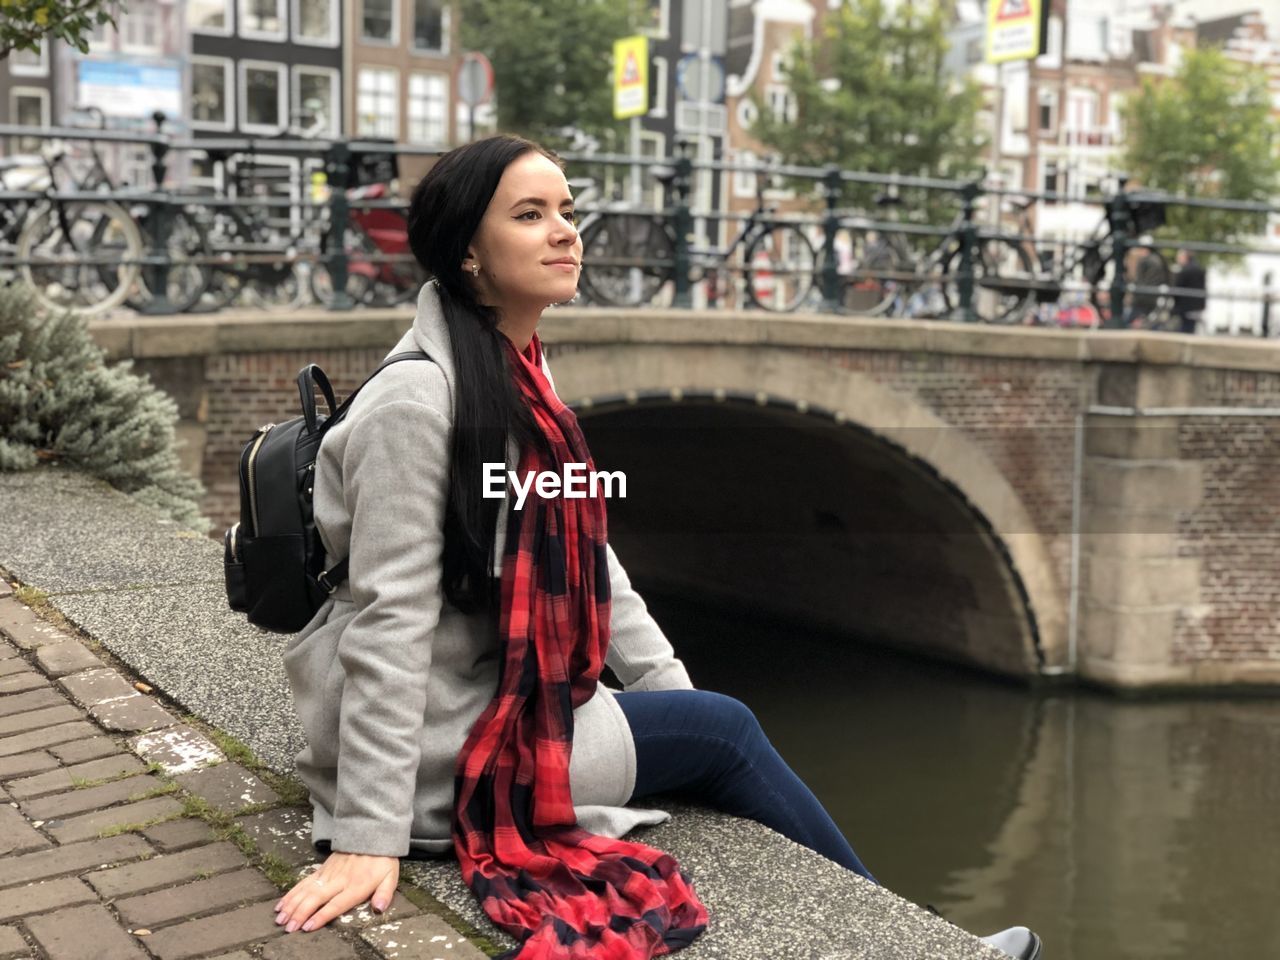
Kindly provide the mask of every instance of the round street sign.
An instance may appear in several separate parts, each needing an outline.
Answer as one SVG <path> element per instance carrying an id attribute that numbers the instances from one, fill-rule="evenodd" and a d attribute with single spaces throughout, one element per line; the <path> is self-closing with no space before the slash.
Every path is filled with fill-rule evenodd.
<path id="1" fill-rule="evenodd" d="M 458 69 L 457 80 L 458 95 L 462 102 L 472 107 L 487 103 L 492 95 L 494 78 L 491 62 L 483 53 L 469 52 L 464 55 Z"/>
<path id="2" fill-rule="evenodd" d="M 677 64 L 677 85 L 683 100 L 716 103 L 720 103 L 723 99 L 725 91 L 725 72 L 722 62 L 716 57 L 704 59 L 696 54 L 690 54 L 683 57 Z"/>

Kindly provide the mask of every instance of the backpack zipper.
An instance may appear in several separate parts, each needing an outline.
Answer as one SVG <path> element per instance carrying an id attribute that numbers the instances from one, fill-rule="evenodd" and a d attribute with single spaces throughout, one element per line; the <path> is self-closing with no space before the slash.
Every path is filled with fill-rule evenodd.
<path id="1" fill-rule="evenodd" d="M 257 454 L 268 432 L 275 427 L 275 423 L 268 423 L 260 428 L 259 435 L 250 452 L 247 465 L 247 473 L 248 477 L 250 506 L 255 536 L 260 535 L 260 528 L 257 505 L 255 475 L 254 467 Z"/>
<path id="2" fill-rule="evenodd" d="M 232 561 L 238 562 L 237 540 L 240 526 L 240 522 L 236 522 L 229 531 L 228 538 L 228 543 Z"/>

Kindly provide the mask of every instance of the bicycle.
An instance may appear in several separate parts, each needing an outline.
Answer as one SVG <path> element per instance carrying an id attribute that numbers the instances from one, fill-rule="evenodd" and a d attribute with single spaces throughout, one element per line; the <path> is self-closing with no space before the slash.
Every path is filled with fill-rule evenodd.
<path id="1" fill-rule="evenodd" d="M 676 233 L 661 213 L 611 209 L 602 212 L 582 227 L 583 265 L 580 283 L 592 300 L 614 307 L 634 307 L 649 304 L 670 284 L 674 285 Z M 816 258 L 812 244 L 798 226 L 772 220 L 777 208 L 764 204 L 764 178 L 757 175 L 756 206 L 745 219 L 736 237 L 726 246 L 689 247 L 690 262 L 701 271 L 691 279 L 718 282 L 720 269 L 727 266 L 740 246 L 744 249 L 743 270 L 748 304 L 767 310 L 786 312 L 810 301 L 815 288 Z M 677 173 L 671 167 L 654 167 L 651 173 L 668 190 Z"/>
<path id="2" fill-rule="evenodd" d="M 33 289 L 39 303 L 51 310 L 73 309 L 87 315 L 105 312 L 123 303 L 137 279 L 143 251 L 142 237 L 129 212 L 113 200 L 68 198 L 59 194 L 58 174 L 66 158 L 66 148 L 55 140 L 45 145 L 40 157 L 44 172 L 32 177 L 30 164 L 25 167 L 23 188 L 39 196 L 10 206 L 0 234 L 0 242 L 13 249 L 19 277 Z M 96 185 L 91 178 L 71 179 L 77 193 L 90 192 Z M 10 187 L 0 175 L 0 190 Z"/>

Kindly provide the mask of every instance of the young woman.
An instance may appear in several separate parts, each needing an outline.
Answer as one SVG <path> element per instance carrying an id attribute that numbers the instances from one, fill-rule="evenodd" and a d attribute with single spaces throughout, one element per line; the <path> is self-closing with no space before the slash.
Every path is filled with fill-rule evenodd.
<path id="1" fill-rule="evenodd" d="M 648 957 L 687 946 L 703 929 L 708 914 L 672 856 L 620 838 L 637 825 L 661 822 L 667 814 L 627 805 L 655 793 L 680 792 L 732 814 L 753 818 L 869 879 L 873 879 L 819 803 L 775 752 L 747 707 L 727 697 L 696 689 L 607 543 L 604 495 L 579 499 L 529 492 L 523 506 L 485 494 L 494 463 L 522 478 L 577 462 L 595 468 L 575 417 L 558 399 L 535 329 L 545 308 L 575 296 L 583 256 L 570 193 L 556 156 L 526 139 L 495 135 L 442 156 L 414 192 L 408 218 L 414 256 L 435 278 L 421 290 L 415 322 L 393 352 L 422 350 L 432 362 L 396 363 L 371 380 L 321 446 L 314 485 L 316 521 L 331 562 L 349 555 L 349 577 L 285 651 L 285 664 L 308 743 L 296 763 L 312 795 L 314 843 L 329 858 L 279 900 L 277 920 L 291 931 L 316 929 L 365 900 L 384 910 L 397 886 L 400 856 L 457 853 L 465 878 L 492 919 L 522 942 L 521 957 Z M 1039 941 L 1019 928 L 1004 935 L 1027 958 Z M 598 682 L 606 664 L 625 688 L 616 694 Z"/>

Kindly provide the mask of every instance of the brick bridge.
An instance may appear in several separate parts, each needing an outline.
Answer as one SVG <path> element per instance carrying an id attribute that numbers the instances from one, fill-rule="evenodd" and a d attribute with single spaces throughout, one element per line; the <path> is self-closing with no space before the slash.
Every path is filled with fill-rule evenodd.
<path id="1" fill-rule="evenodd" d="M 1280 668 L 1280 345 L 1127 332 L 1077 332 L 748 313 L 627 312 L 567 309 L 548 313 L 542 326 L 559 394 L 578 411 L 599 468 L 625 471 L 629 496 L 610 502 L 611 539 L 641 588 L 691 593 L 784 619 L 1020 676 L 1074 675 L 1116 687 L 1278 683 Z M 258 423 L 297 415 L 296 372 L 306 361 L 318 362 L 343 392 L 361 379 L 409 325 L 411 313 L 368 310 L 357 315 L 297 314 L 268 322 L 261 314 L 98 323 L 93 333 L 113 358 L 129 357 L 179 400 L 189 461 L 208 485 L 207 511 L 221 527 L 236 512 L 235 460 Z"/>

